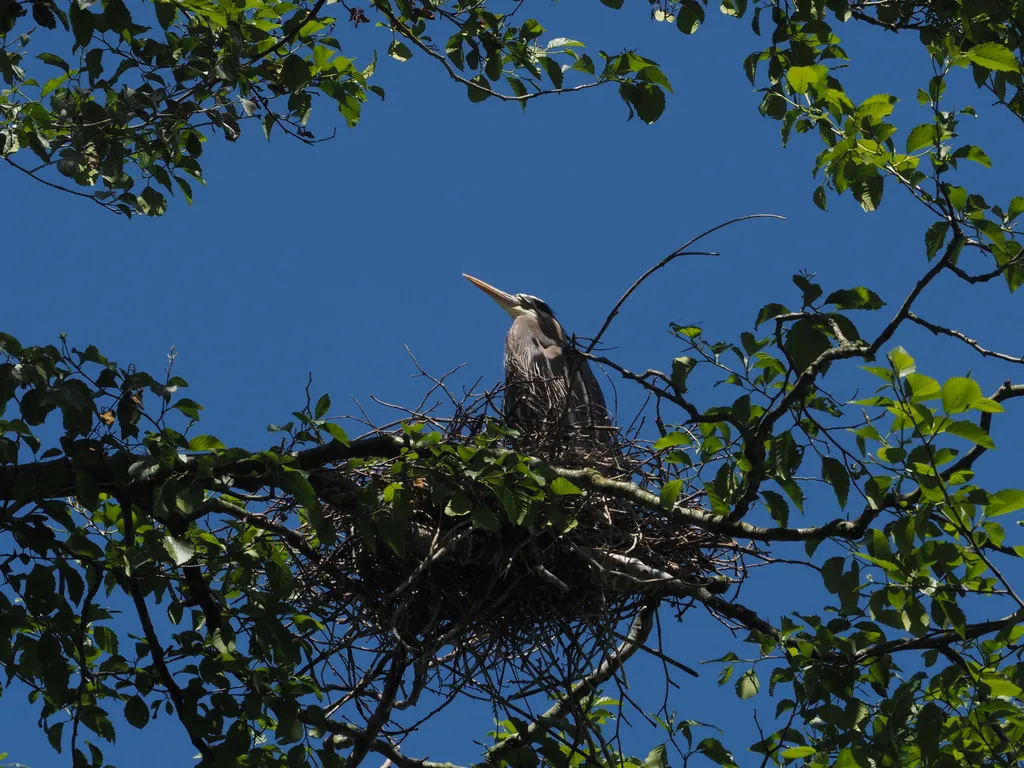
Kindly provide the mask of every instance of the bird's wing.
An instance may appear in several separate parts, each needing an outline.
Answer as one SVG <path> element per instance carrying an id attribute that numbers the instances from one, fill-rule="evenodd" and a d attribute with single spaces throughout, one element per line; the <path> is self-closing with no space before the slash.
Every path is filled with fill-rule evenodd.
<path id="1" fill-rule="evenodd" d="M 576 421 L 592 426 L 611 427 L 611 421 L 602 389 L 587 359 L 576 349 L 570 347 L 565 349 L 563 354 L 570 384 L 570 412 L 576 412 Z"/>

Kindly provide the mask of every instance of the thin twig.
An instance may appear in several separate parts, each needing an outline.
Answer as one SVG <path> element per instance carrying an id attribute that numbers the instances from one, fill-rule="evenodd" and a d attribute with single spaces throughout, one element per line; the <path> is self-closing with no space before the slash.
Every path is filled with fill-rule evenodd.
<path id="1" fill-rule="evenodd" d="M 724 228 L 736 223 L 752 219 L 767 218 L 785 220 L 785 217 L 774 214 L 753 214 L 732 219 L 703 232 L 685 243 L 641 275 L 616 303 L 602 326 L 585 351 L 591 353 L 625 302 L 635 290 L 653 274 L 667 265 L 676 258 L 687 255 L 699 255 L 718 256 L 717 252 L 688 252 L 687 249 L 705 237 Z"/>

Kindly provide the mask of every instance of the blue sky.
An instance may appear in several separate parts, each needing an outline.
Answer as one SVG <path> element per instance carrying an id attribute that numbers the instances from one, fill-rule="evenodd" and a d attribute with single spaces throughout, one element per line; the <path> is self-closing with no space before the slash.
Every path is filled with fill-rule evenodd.
<path id="1" fill-rule="evenodd" d="M 611 88 L 534 101 L 524 115 L 516 105 L 470 104 L 463 89 L 421 54 L 403 65 L 383 57 L 375 81 L 388 91 L 385 102 L 370 101 L 359 126 L 314 149 L 278 137 L 268 144 L 253 124 L 234 145 L 211 141 L 204 156 L 207 189 L 197 189 L 193 208 L 175 197 L 165 218 L 125 220 L 7 172 L 0 174 L 0 194 L 6 203 L 4 328 L 25 343 L 51 343 L 64 331 L 76 347 L 94 343 L 112 359 L 157 373 L 174 345 L 177 372 L 192 384 L 190 396 L 205 406 L 202 431 L 253 449 L 271 441 L 264 428 L 302 405 L 307 377 L 312 373 L 314 393 L 331 392 L 335 415 L 356 411 L 353 398 L 369 408 L 371 394 L 389 402 L 412 403 L 424 389 L 403 346 L 435 374 L 465 363 L 464 382 L 499 380 L 506 316 L 460 277 L 466 271 L 511 292 L 534 293 L 549 302 L 570 333 L 594 334 L 618 297 L 640 273 L 689 238 L 727 219 L 750 213 L 781 213 L 788 221 L 744 221 L 703 243 L 722 257 L 681 259 L 639 289 L 604 338 L 611 356 L 630 369 L 669 368 L 679 346 L 667 332 L 668 322 L 702 325 L 711 338 L 732 339 L 751 325 L 759 307 L 770 301 L 799 304 L 789 276 L 803 268 L 817 273 L 826 291 L 867 283 L 895 307 L 924 270 L 925 211 L 890 187 L 880 211 L 867 215 L 849 198 L 831 200 L 827 215 L 811 204 L 814 137 L 799 137 L 783 152 L 775 123 L 761 118 L 740 62 L 759 45 L 747 25 L 709 11 L 709 24 L 691 38 L 648 20 L 646 3 L 618 12 L 593 4 L 539 4 L 530 9 L 554 36 L 581 38 L 592 52 L 633 47 L 661 64 L 675 89 L 663 118 L 653 126 L 626 120 L 626 109 Z M 883 91 L 902 97 L 895 116 L 907 128 L 927 118 L 913 98 L 931 71 L 915 38 L 837 28 L 855 64 L 843 79 L 855 100 Z M 1020 309 L 999 285 L 972 288 L 970 312 L 950 298 L 962 288 L 942 279 L 921 301 L 919 315 L 953 324 L 985 344 L 1019 354 Z M 747 765 L 742 750 L 754 737 L 751 711 L 769 723 L 776 704 L 763 694 L 740 704 L 729 687 L 716 689 L 717 670 L 703 667 L 701 679 L 671 693 L 680 715 L 740 729 L 727 743 Z M 974 104 L 982 120 L 964 131 L 991 155 L 995 171 L 968 169 L 963 177 L 1001 203 L 1023 190 L 1008 187 L 1009 169 L 1020 168 L 1009 119 L 990 107 L 963 72 L 960 105 Z M 481 704 L 453 707 L 411 743 L 406 752 L 467 763 L 480 753 L 469 739 L 484 739 L 491 715 Z M 127 766 L 144 757 L 150 768 L 187 765 L 194 751 L 171 723 L 139 733 L 124 725 L 107 759 Z M 8 758 L 36 767 L 57 764 L 21 692 L 13 686 L 0 701 Z M 987 393 L 1013 371 L 986 364 L 925 333 L 908 332 L 898 338 L 937 379 L 975 368 Z M 749 581 L 743 595 L 771 618 L 820 599 L 815 581 L 781 573 Z M 722 655 L 730 636 L 695 610 L 666 637 L 685 664 Z M 632 686 L 659 699 L 661 666 L 644 659 L 629 672 Z M 379 30 L 342 30 L 342 41 L 360 51 L 387 46 Z M 638 394 L 617 381 L 622 422 L 640 402 Z M 658 742 L 656 732 L 640 726 L 629 740 L 639 752 Z M 809 522 L 832 516 L 835 509 L 809 510 Z M 835 380 L 839 397 L 853 396 L 850 382 Z M 704 406 L 723 396 L 704 387 Z M 334 115 L 320 113 L 318 125 L 335 125 Z M 992 465 L 997 472 L 1011 467 L 1005 457 Z"/>

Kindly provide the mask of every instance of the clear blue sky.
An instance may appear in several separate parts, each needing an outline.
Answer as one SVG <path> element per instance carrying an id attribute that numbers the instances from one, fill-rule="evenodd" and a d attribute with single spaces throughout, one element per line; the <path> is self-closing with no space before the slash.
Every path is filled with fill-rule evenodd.
<path id="1" fill-rule="evenodd" d="M 706 241 L 722 258 L 681 260 L 642 287 L 604 337 L 617 361 L 632 369 L 668 368 L 679 347 L 666 331 L 670 321 L 703 325 L 711 338 L 735 339 L 767 301 L 799 304 L 789 276 L 803 268 L 817 273 L 826 291 L 866 283 L 896 305 L 923 270 L 924 212 L 891 187 L 879 212 L 865 215 L 851 198 L 831 200 L 828 215 L 811 204 L 814 137 L 799 137 L 783 152 L 775 123 L 757 116 L 758 101 L 739 64 L 758 44 L 747 25 L 709 11 L 709 24 L 691 38 L 648 20 L 646 3 L 618 13 L 595 3 L 536 4 L 531 10 L 554 36 L 581 38 L 592 52 L 633 47 L 662 65 L 675 89 L 663 118 L 653 126 L 626 120 L 626 109 L 612 89 L 534 101 L 525 115 L 516 105 L 470 104 L 463 89 L 420 54 L 404 65 L 383 57 L 374 81 L 388 90 L 385 102 L 370 101 L 359 126 L 314 149 L 279 138 L 268 145 L 254 124 L 237 143 L 210 142 L 204 156 L 208 188 L 198 189 L 192 209 L 177 197 L 162 220 L 116 218 L 87 203 L 41 187 L 9 170 L 0 174 L 6 224 L 3 327 L 25 343 L 51 343 L 64 331 L 75 346 L 95 344 L 112 359 L 158 373 L 172 344 L 178 352 L 176 372 L 192 384 L 191 396 L 205 406 L 202 431 L 253 449 L 268 444 L 265 428 L 301 406 L 307 376 L 312 372 L 315 393 L 331 392 L 335 414 L 355 411 L 351 398 L 410 403 L 423 391 L 403 345 L 434 373 L 466 363 L 464 380 L 498 381 L 507 317 L 459 276 L 467 271 L 507 290 L 535 294 L 550 302 L 569 331 L 594 334 L 614 302 L 642 271 L 690 237 L 729 218 L 756 212 L 782 213 L 789 221 L 745 222 Z M 855 64 L 844 81 L 856 100 L 881 91 L 902 96 L 896 115 L 907 127 L 925 119 L 913 98 L 931 72 L 916 38 L 839 29 Z M 680 716 L 741 728 L 727 743 L 744 766 L 753 758 L 741 751 L 753 739 L 752 710 L 769 729 L 775 704 L 763 694 L 739 704 L 731 688 L 716 689 L 717 670 L 704 666 L 701 679 L 671 693 Z M 921 301 L 920 315 L 952 323 L 991 346 L 1019 352 L 1020 310 L 1001 285 L 973 289 L 980 301 L 968 314 L 950 300 L 948 280 Z M 996 171 L 970 171 L 969 177 L 1000 203 L 1023 191 L 1005 185 L 1021 168 L 1012 126 L 964 77 L 961 104 L 974 104 L 985 129 L 973 137 L 992 157 Z M 487 707 L 471 703 L 451 709 L 408 745 L 407 752 L 469 763 L 491 724 Z M 104 750 L 114 763 L 152 768 L 189 765 L 194 751 L 164 718 L 141 734 L 122 724 L 117 747 Z M 35 712 L 15 685 L 0 700 L 4 751 L 33 768 L 61 764 L 35 728 Z M 821 588 L 804 574 L 780 574 L 748 582 L 743 596 L 770 618 L 815 603 Z M 899 338 L 939 378 L 984 369 L 983 390 L 990 391 L 1013 371 L 987 365 L 921 332 Z M 743 646 L 696 610 L 666 637 L 672 652 L 689 665 Z M 660 701 L 661 665 L 642 660 L 629 671 L 633 688 Z M 359 48 L 387 46 L 376 30 L 344 28 L 341 41 Z M 633 714 L 630 742 L 639 752 L 657 743 L 658 735 Z M 636 393 L 619 385 L 621 421 L 640 403 Z M 808 510 L 808 523 L 834 515 L 829 506 Z M 853 397 L 852 387 L 828 380 L 840 400 Z M 724 396 L 706 389 L 702 406 Z M 319 126 L 334 124 L 334 115 L 320 113 Z"/>

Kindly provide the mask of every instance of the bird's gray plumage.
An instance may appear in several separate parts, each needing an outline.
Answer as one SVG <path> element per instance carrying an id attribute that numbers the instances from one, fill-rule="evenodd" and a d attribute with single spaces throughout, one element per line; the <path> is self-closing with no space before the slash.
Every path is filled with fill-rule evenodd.
<path id="1" fill-rule="evenodd" d="M 614 444 L 614 431 L 600 386 L 586 358 L 569 344 L 564 331 L 548 305 L 535 297 L 523 294 L 510 295 L 468 276 L 466 277 L 486 292 L 514 318 L 505 343 L 506 386 L 503 407 L 506 423 L 519 431 L 532 442 L 576 443 L 582 447 L 610 446 Z"/>

